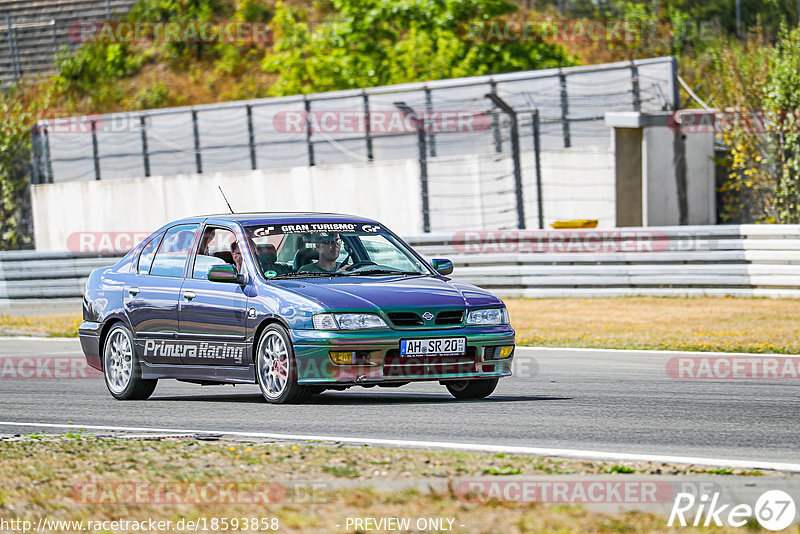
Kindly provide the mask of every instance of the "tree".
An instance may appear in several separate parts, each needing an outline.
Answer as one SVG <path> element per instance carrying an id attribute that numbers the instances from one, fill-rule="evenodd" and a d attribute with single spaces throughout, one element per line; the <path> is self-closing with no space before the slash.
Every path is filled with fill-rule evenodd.
<path id="1" fill-rule="evenodd" d="M 3 119 L 0 125 L 0 250 L 17 249 L 29 245 L 31 241 L 25 222 L 27 198 L 27 175 L 25 165 L 30 159 L 30 136 L 28 128 L 32 119 L 30 113 L 25 113 L 22 104 L 9 98 L 0 99 L 0 115 Z"/>
<path id="2" fill-rule="evenodd" d="M 284 95 L 367 87 L 408 82 L 567 66 L 575 63 L 562 47 L 537 40 L 495 40 L 470 37 L 468 24 L 493 21 L 502 24 L 503 18 L 515 12 L 517 7 L 503 0 L 334 0 L 333 4 L 337 13 L 312 30 L 308 28 L 306 12 L 278 3 L 274 17 L 275 43 L 273 52 L 265 57 L 263 64 L 265 70 L 278 73 L 278 79 L 272 89 L 274 95 Z"/>
<path id="3" fill-rule="evenodd" d="M 770 113 L 770 131 L 778 145 L 776 157 L 778 179 L 777 196 L 778 219 L 784 223 L 800 223 L 800 28 L 789 30 L 785 27 L 781 31 L 780 39 L 774 48 L 769 77 L 764 88 L 765 106 Z"/>

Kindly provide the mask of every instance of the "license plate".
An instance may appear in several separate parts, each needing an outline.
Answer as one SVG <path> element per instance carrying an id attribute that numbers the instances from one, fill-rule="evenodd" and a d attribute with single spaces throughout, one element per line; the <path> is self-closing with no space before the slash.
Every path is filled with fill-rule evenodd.
<path id="1" fill-rule="evenodd" d="M 466 338 L 462 337 L 458 338 L 406 339 L 400 341 L 400 356 L 431 356 L 454 355 L 463 355 L 466 351 Z"/>

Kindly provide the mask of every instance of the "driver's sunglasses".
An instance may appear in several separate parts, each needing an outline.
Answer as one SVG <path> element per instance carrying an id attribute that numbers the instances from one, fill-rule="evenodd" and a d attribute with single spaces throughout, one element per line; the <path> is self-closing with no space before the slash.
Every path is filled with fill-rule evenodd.
<path id="1" fill-rule="evenodd" d="M 336 246 L 337 246 L 341 247 L 343 244 L 343 240 L 339 238 L 340 239 L 333 239 L 321 241 L 321 243 L 331 247 Z"/>

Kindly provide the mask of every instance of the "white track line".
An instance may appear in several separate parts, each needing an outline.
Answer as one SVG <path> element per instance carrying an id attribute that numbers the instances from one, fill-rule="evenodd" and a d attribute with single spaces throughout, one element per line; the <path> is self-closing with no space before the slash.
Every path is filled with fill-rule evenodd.
<path id="1" fill-rule="evenodd" d="M 210 430 L 108 426 L 73 424 L 57 424 L 2 421 L 0 426 L 69 429 L 79 429 L 124 432 L 141 432 L 174 434 L 223 435 L 240 437 L 294 441 L 319 441 L 404 447 L 432 448 L 482 452 L 527 454 L 531 455 L 603 461 L 633 461 L 686 464 L 745 469 L 758 469 L 791 472 L 800 472 L 800 464 L 796 464 L 753 460 L 737 460 L 661 455 L 582 450 L 544 448 L 447 442 L 323 436 L 243 432 L 220 430 L 216 431 Z"/>
<path id="2" fill-rule="evenodd" d="M 670 356 L 674 357 L 678 356 L 697 357 L 722 357 L 755 358 L 777 357 L 784 358 L 800 358 L 800 355 L 794 354 L 764 353 L 742 353 L 720 352 L 647 350 L 615 349 L 577 348 L 535 347 L 517 346 L 515 350 L 515 355 L 534 356 L 538 353 L 567 352 L 578 354 L 585 353 L 600 355 L 612 355 L 616 354 L 623 355 Z"/>

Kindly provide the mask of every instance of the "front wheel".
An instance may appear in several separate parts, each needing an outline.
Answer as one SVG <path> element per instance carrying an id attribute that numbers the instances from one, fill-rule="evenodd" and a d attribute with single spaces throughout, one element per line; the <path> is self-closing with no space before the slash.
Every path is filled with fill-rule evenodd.
<path id="1" fill-rule="evenodd" d="M 490 379 L 450 381 L 445 383 L 446 388 L 455 398 L 462 399 L 478 399 L 487 397 L 496 389 L 499 378 L 492 378 Z"/>
<path id="2" fill-rule="evenodd" d="M 268 326 L 263 332 L 257 346 L 256 369 L 257 379 L 263 395 L 268 402 L 275 404 L 297 404 L 305 402 L 312 393 L 311 388 L 300 386 L 297 382 L 297 373 L 293 350 L 288 334 L 282 326 L 275 324 Z"/>
<path id="3" fill-rule="evenodd" d="M 157 385 L 157 380 L 148 380 L 142 379 L 141 367 L 136 354 L 132 335 L 129 329 L 122 324 L 117 324 L 110 329 L 105 341 L 103 355 L 103 370 L 105 382 L 109 391 L 113 397 L 119 400 L 144 400 L 150 397 Z"/>

